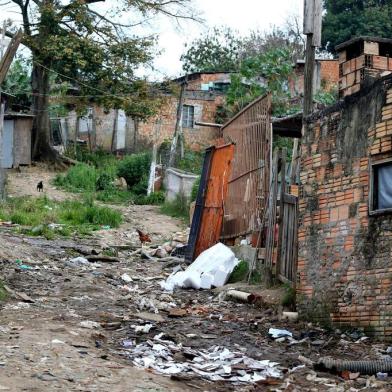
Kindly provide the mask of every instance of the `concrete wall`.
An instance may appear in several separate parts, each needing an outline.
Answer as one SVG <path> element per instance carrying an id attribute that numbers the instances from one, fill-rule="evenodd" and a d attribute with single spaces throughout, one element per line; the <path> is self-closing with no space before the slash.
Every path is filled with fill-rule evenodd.
<path id="1" fill-rule="evenodd" d="M 198 176 L 193 174 L 187 173 L 178 169 L 168 168 L 165 173 L 165 176 L 166 200 L 170 202 L 175 200 L 177 196 L 182 194 L 188 199 L 191 197 L 192 187 Z"/>
<path id="2" fill-rule="evenodd" d="M 308 318 L 341 326 L 361 326 L 369 333 L 385 336 L 392 334 L 392 216 L 385 213 L 375 216 L 369 214 L 370 165 L 385 159 L 392 159 L 392 78 L 379 81 L 372 86 L 321 113 L 316 113 L 308 125 L 302 142 L 301 167 L 299 247 L 298 270 L 298 306 L 302 315 Z"/>

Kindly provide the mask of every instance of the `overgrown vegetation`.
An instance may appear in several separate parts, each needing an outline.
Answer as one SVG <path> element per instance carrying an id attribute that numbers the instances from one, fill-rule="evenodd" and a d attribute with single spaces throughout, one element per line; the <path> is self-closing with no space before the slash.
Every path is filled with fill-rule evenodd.
<path id="1" fill-rule="evenodd" d="M 7 292 L 4 287 L 4 284 L 1 280 L 0 282 L 0 302 L 5 300 L 7 297 Z"/>
<path id="2" fill-rule="evenodd" d="M 122 222 L 122 217 L 120 213 L 109 208 L 95 205 L 92 198 L 86 198 L 82 201 L 70 200 L 59 202 L 52 201 L 46 197 L 35 198 L 25 197 L 20 197 L 16 198 L 10 198 L 5 201 L 0 203 L 0 220 L 10 221 L 21 226 L 20 230 L 31 235 L 42 235 L 48 238 L 53 238 L 56 234 L 61 235 L 68 236 L 73 233 L 84 234 L 88 234 L 103 227 L 118 227 Z"/>
<path id="3" fill-rule="evenodd" d="M 229 278 L 228 283 L 235 283 L 245 281 L 248 275 L 249 271 L 249 266 L 247 262 L 242 260 L 241 260 L 234 269 Z"/>
<path id="4" fill-rule="evenodd" d="M 189 202 L 187 198 L 182 194 L 180 194 L 182 193 L 178 194 L 175 200 L 170 202 L 165 202 L 161 207 L 161 212 L 165 214 L 176 218 L 180 218 L 185 220 L 189 220 Z"/>
<path id="5" fill-rule="evenodd" d="M 54 181 L 55 185 L 70 192 L 90 194 L 100 201 L 112 203 L 126 203 L 130 202 L 138 204 L 158 204 L 163 201 L 163 197 L 162 192 L 146 197 L 148 182 L 148 178 L 150 167 L 150 155 L 147 153 L 134 154 L 127 156 L 122 160 L 117 160 L 113 155 L 100 151 L 92 153 L 78 149 L 73 152 L 73 157 L 82 162 L 72 167 L 64 174 L 57 175 Z M 115 182 L 118 177 L 124 178 L 127 185 L 127 189 L 116 186 Z"/>
<path id="6" fill-rule="evenodd" d="M 287 284 L 284 285 L 285 291 L 285 293 L 282 299 L 282 303 L 281 301 L 282 306 L 292 309 L 296 308 L 295 307 L 296 301 L 296 292 L 294 288 Z"/>

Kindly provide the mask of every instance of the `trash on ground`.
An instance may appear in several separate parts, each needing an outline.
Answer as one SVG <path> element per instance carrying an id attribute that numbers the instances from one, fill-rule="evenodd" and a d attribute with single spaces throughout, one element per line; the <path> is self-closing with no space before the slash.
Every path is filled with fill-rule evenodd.
<path id="1" fill-rule="evenodd" d="M 180 271 L 172 274 L 166 281 L 161 282 L 161 287 L 168 291 L 172 291 L 178 287 L 182 288 L 209 289 L 213 286 L 218 287 L 225 285 L 231 273 L 239 261 L 235 256 L 231 249 L 221 243 L 219 243 L 200 254 L 198 258 L 184 271 Z"/>
<path id="2" fill-rule="evenodd" d="M 270 328 L 268 333 L 270 334 L 273 339 L 277 339 L 285 337 L 289 337 L 292 338 L 292 333 L 289 331 L 281 329 L 271 328 Z"/>
<path id="3" fill-rule="evenodd" d="M 282 319 L 284 320 L 288 320 L 293 322 L 298 320 L 298 312 L 284 312 L 286 311 L 282 312 Z"/>
<path id="4" fill-rule="evenodd" d="M 84 257 L 77 257 L 70 260 L 68 261 L 73 265 L 77 266 L 88 265 L 89 263 L 89 261 Z"/>
<path id="5" fill-rule="evenodd" d="M 141 326 L 131 325 L 131 326 L 135 331 L 137 333 L 142 333 L 146 334 L 150 332 L 153 327 L 154 329 L 154 325 L 152 324 L 148 324 Z"/>
<path id="6" fill-rule="evenodd" d="M 92 321 L 88 320 L 84 321 L 83 321 L 79 324 L 82 328 L 91 329 L 96 329 L 101 327 L 101 325 L 97 322 Z"/>
<path id="7" fill-rule="evenodd" d="M 122 280 L 127 283 L 133 282 L 133 280 L 128 274 L 124 273 L 121 277 Z"/>
<path id="8" fill-rule="evenodd" d="M 180 374 L 189 374 L 198 375 L 205 379 L 212 381 L 228 381 L 236 384 L 245 383 L 254 383 L 272 378 L 282 378 L 282 373 L 278 368 L 278 363 L 267 360 L 256 360 L 246 356 L 240 351 L 231 351 L 226 348 L 218 346 L 214 346 L 207 350 L 196 350 L 176 344 L 172 341 L 162 339 L 164 334 L 158 334 L 154 339 L 138 345 L 133 348 L 128 346 L 127 354 L 136 366 L 148 369 L 152 369 L 161 374 L 169 375 Z M 178 353 L 183 354 L 184 362 L 176 361 L 175 357 L 178 357 Z"/>
<path id="9" fill-rule="evenodd" d="M 150 321 L 158 323 L 161 323 L 165 321 L 165 320 L 160 314 L 144 312 L 141 312 L 136 314 L 135 313 L 134 317 L 145 321 Z"/>

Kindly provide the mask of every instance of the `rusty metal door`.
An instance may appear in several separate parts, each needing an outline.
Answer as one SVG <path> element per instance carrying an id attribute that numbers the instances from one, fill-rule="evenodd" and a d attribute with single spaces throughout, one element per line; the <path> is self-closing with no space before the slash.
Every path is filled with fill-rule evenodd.
<path id="1" fill-rule="evenodd" d="M 212 153 L 209 174 L 204 189 L 204 202 L 200 221 L 198 227 L 198 232 L 194 242 L 192 260 L 196 259 L 198 255 L 218 242 L 221 234 L 224 212 L 224 204 L 226 197 L 228 187 L 228 183 L 231 173 L 231 164 L 234 153 L 234 144 L 229 144 L 218 147 L 213 147 L 211 151 Z"/>

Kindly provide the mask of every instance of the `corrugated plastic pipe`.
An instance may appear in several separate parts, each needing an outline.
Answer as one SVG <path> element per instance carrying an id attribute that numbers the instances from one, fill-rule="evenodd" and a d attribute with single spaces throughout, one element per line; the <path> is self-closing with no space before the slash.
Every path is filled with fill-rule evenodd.
<path id="1" fill-rule="evenodd" d="M 379 373 L 392 373 L 392 360 L 381 360 L 355 361 L 335 360 L 327 358 L 322 358 L 324 359 L 320 359 L 316 366 L 317 368 L 336 372 L 349 371 L 355 373 L 359 373 L 369 375 L 373 375 Z"/>

